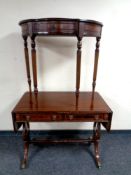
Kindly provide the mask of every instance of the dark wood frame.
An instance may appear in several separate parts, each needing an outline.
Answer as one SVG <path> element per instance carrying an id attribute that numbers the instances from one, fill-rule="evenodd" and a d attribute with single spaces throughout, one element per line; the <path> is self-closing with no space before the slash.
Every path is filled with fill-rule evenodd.
<path id="1" fill-rule="evenodd" d="M 90 143 L 94 143 L 95 153 L 95 158 L 97 167 L 101 167 L 99 152 L 99 146 L 101 123 L 109 132 L 111 127 L 112 111 L 106 103 L 99 94 L 100 93 L 95 92 L 99 52 L 100 40 L 101 39 L 102 23 L 96 21 L 90 20 L 71 19 L 65 18 L 43 18 L 39 19 L 32 19 L 24 20 L 19 23 L 22 29 L 22 35 L 24 42 L 24 47 L 25 57 L 27 76 L 29 88 L 29 92 L 26 92 L 15 107 L 12 112 L 12 117 L 13 121 L 14 129 L 17 132 L 22 125 L 23 127 L 24 153 L 24 157 L 20 168 L 25 168 L 27 163 L 29 144 L 38 142 L 49 143 L 59 143 L 63 142 L 66 143 L 71 142 Z M 38 92 L 37 77 L 37 71 L 36 52 L 35 45 L 36 47 L 35 38 L 38 36 L 56 36 L 77 37 L 77 53 L 76 76 L 76 92 Z M 93 131 L 93 135 L 86 139 L 64 139 L 58 140 L 40 139 L 30 139 L 30 122 L 62 122 L 94 122 Z M 96 44 L 94 66 L 93 78 L 92 87 L 92 92 L 79 92 L 80 86 L 81 58 L 82 37 L 96 37 Z M 29 36 L 31 40 L 32 69 L 33 71 L 33 76 L 34 92 L 32 92 L 31 82 L 30 65 L 28 50 L 27 39 Z"/>

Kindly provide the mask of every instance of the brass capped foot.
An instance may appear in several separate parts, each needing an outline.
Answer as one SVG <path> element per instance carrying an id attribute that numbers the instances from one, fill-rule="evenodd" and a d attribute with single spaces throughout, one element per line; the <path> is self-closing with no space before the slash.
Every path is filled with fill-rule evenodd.
<path id="1" fill-rule="evenodd" d="M 22 160 L 21 162 L 20 169 L 25 169 L 27 167 L 27 163 L 26 160 Z"/>

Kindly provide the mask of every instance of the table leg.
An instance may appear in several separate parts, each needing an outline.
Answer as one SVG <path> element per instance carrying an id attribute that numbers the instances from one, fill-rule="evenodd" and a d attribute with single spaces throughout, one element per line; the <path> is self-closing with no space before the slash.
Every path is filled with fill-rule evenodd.
<path id="1" fill-rule="evenodd" d="M 29 145 L 30 138 L 29 135 L 29 123 L 27 122 L 26 121 L 23 125 L 23 133 L 24 147 L 24 157 L 21 163 L 21 169 L 22 169 L 26 168 L 27 164 L 28 155 Z"/>
<path id="2" fill-rule="evenodd" d="M 99 151 L 99 147 L 100 133 L 100 123 L 94 122 L 93 131 L 94 145 L 95 153 L 95 157 L 96 163 L 98 168 L 101 168 L 101 165 Z"/>

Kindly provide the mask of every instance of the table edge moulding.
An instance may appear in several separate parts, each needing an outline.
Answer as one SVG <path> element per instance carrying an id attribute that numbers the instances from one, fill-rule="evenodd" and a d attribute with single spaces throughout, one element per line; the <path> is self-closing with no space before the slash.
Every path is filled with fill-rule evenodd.
<path id="1" fill-rule="evenodd" d="M 95 92 L 97 73 L 99 53 L 100 42 L 102 29 L 103 24 L 97 21 L 92 20 L 88 20 L 65 18 L 41 18 L 39 19 L 28 19 L 20 21 L 19 24 L 22 30 L 22 35 L 24 42 L 24 48 L 26 68 L 27 78 L 29 87 L 29 91 L 24 93 L 23 95 L 12 111 L 12 115 L 14 130 L 16 133 L 22 126 L 23 130 L 24 152 L 23 159 L 21 163 L 21 168 L 25 168 L 27 164 L 28 154 L 29 148 L 29 144 L 34 143 L 71 143 L 75 142 L 84 143 L 88 143 L 88 145 L 94 144 L 95 155 L 94 155 L 97 167 L 100 168 L 101 166 L 99 151 L 99 146 L 101 125 L 103 125 L 107 131 L 110 131 L 111 127 L 112 116 L 113 112 L 98 92 Z M 54 92 L 38 91 L 37 72 L 36 44 L 36 43 L 35 40 L 38 35 L 42 37 L 46 36 L 71 37 L 77 37 L 76 66 L 76 88 L 74 92 L 59 92 L 61 91 Z M 46 139 L 30 138 L 30 123 L 32 122 L 93 122 L 93 131 L 92 136 L 86 139 L 65 138 L 63 139 Z M 96 43 L 93 75 L 92 86 L 92 91 L 81 92 L 80 89 L 81 64 L 82 42 L 82 37 L 96 37 Z M 31 54 L 32 70 L 30 64 L 28 45 L 27 41 L 28 37 L 31 39 Z M 32 83 L 34 87 L 34 90 L 32 90 Z"/>

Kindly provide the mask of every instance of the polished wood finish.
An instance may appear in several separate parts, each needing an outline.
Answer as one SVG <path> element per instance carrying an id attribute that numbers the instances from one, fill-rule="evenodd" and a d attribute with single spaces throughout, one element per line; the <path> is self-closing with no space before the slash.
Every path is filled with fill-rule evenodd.
<path id="1" fill-rule="evenodd" d="M 24 151 L 24 156 L 21 164 L 21 168 L 25 168 L 27 164 L 29 144 L 34 143 L 70 143 L 68 142 L 75 143 L 88 143 L 89 146 L 92 142 L 94 144 L 95 154 L 95 158 L 97 167 L 101 167 L 99 151 L 100 130 L 102 125 L 107 129 L 105 130 L 110 131 L 111 125 L 112 115 L 112 111 L 103 99 L 98 92 L 95 92 L 98 64 L 99 50 L 100 42 L 102 27 L 102 23 L 96 21 L 90 20 L 71 19 L 65 18 L 43 18 L 39 19 L 32 19 L 24 20 L 19 23 L 22 29 L 22 34 L 24 41 L 24 47 L 25 57 L 27 76 L 29 87 L 29 92 L 24 93 L 12 112 L 12 117 L 13 121 L 14 129 L 17 132 L 22 125 L 23 129 Z M 77 37 L 77 49 L 76 72 L 76 90 L 73 92 L 38 92 L 37 73 L 37 64 L 36 51 L 35 47 L 36 45 L 35 40 L 37 36 L 62 36 Z M 67 139 L 65 138 L 60 140 L 44 139 L 30 139 L 30 122 L 94 122 L 93 131 L 93 135 L 86 139 Z M 96 37 L 96 44 L 94 64 L 94 68 L 92 86 L 92 92 L 80 92 L 81 61 L 82 39 L 84 37 Z M 32 92 L 31 83 L 29 55 L 28 53 L 27 38 L 30 37 L 31 41 L 31 46 L 32 66 L 33 76 L 34 92 Z"/>
<path id="2" fill-rule="evenodd" d="M 77 97 L 74 92 L 38 92 L 37 97 L 37 102 L 36 99 L 36 94 L 32 93 L 32 103 L 30 103 L 30 93 L 26 92 L 22 97 L 19 102 L 13 110 L 18 115 L 14 118 L 14 122 L 18 123 L 26 121 L 37 122 L 51 122 L 66 121 L 73 122 L 71 121 L 80 122 L 80 121 L 87 122 L 85 121 L 90 122 L 96 121 L 103 122 L 111 122 L 110 116 L 109 118 L 107 114 L 111 114 L 112 112 L 108 105 L 105 102 L 98 92 L 94 92 L 94 97 L 93 108 L 91 108 L 92 98 L 92 92 L 79 92 L 78 105 L 76 109 L 76 101 Z M 17 130 L 17 127 L 15 127 L 15 130 Z"/>

